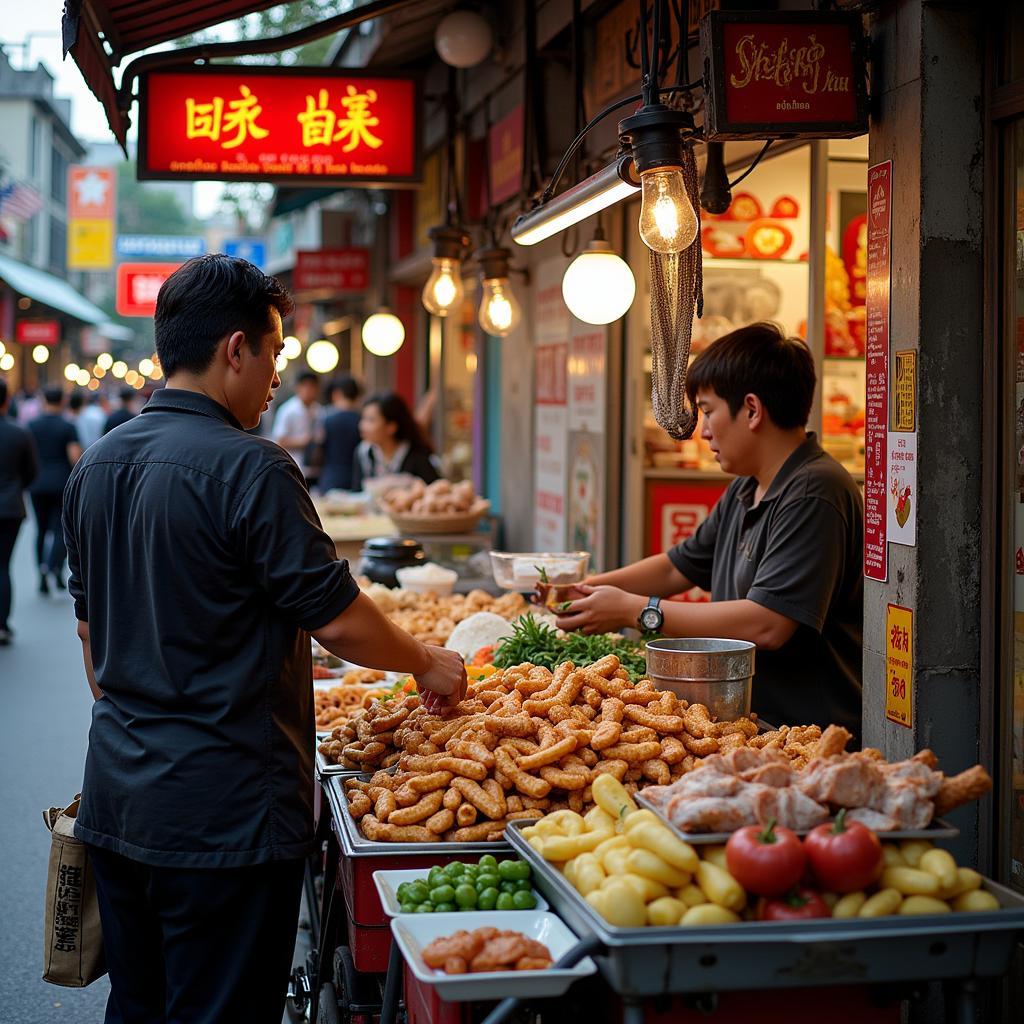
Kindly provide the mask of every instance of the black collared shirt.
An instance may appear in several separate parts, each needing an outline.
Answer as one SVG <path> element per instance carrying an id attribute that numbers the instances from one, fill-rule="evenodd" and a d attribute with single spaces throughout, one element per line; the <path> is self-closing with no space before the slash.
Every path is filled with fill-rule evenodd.
<path id="1" fill-rule="evenodd" d="M 356 584 L 323 531 L 295 462 L 275 443 L 245 433 L 231 414 L 213 400 L 184 390 L 158 391 L 142 414 L 91 445 L 75 468 L 65 493 L 64 522 L 77 618 L 88 622 L 93 666 L 102 697 L 94 706 L 77 835 L 86 841 L 148 864 L 187 867 L 226 867 L 301 857 L 308 851 L 312 830 L 314 728 L 309 633 L 339 615 L 358 595 Z"/>
<path id="2" fill-rule="evenodd" d="M 863 588 L 863 508 L 860 490 L 842 466 L 821 449 L 813 433 L 784 463 L 758 505 L 753 505 L 757 481 L 749 477 L 735 479 L 693 536 L 667 552 L 674 565 L 694 584 L 710 591 L 714 601 L 748 599 L 798 622 L 798 629 L 781 650 L 756 652 L 753 709 L 769 722 L 795 724 L 842 724 L 859 736 L 861 727 Z"/>

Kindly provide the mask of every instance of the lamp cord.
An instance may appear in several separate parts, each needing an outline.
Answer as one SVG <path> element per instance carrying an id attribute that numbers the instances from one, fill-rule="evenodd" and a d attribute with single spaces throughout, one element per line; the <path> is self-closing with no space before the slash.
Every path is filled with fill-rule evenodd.
<path id="1" fill-rule="evenodd" d="M 728 188 L 732 189 L 746 178 L 756 167 L 767 152 L 775 140 L 767 140 L 746 170 L 740 176 L 728 183 Z"/>

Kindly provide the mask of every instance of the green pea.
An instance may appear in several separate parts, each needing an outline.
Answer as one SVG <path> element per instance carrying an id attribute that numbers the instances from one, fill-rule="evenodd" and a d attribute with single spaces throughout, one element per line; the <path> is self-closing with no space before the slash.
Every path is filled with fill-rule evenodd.
<path id="1" fill-rule="evenodd" d="M 434 906 L 434 910 L 438 913 L 455 912 L 459 909 L 454 902 L 444 902 Z"/>
<path id="2" fill-rule="evenodd" d="M 478 895 L 477 891 L 472 885 L 466 884 L 462 884 L 457 887 L 455 891 L 455 902 L 460 907 L 473 907 L 477 905 L 478 901 Z"/>
<path id="3" fill-rule="evenodd" d="M 441 904 L 454 902 L 455 890 L 451 885 L 443 884 L 431 889 L 429 896 L 429 901 L 436 907 Z"/>
<path id="4" fill-rule="evenodd" d="M 520 880 L 515 882 L 516 892 L 532 892 L 532 883 L 528 880 Z"/>
<path id="5" fill-rule="evenodd" d="M 525 890 L 515 892 L 512 897 L 515 908 L 519 910 L 532 910 L 537 906 L 537 902 L 532 892 Z"/>
<path id="6" fill-rule="evenodd" d="M 484 889 L 492 887 L 497 888 L 500 882 L 500 879 L 497 873 L 482 873 L 477 876 L 477 888 Z"/>
<path id="7" fill-rule="evenodd" d="M 410 884 L 406 898 L 409 901 L 417 904 L 429 901 L 429 889 L 427 885 L 424 881 L 418 880 Z"/>
<path id="8" fill-rule="evenodd" d="M 418 905 L 410 901 L 404 901 L 400 903 L 400 912 L 404 914 L 415 913 Z"/>
<path id="9" fill-rule="evenodd" d="M 496 888 L 491 887 L 481 891 L 478 898 L 477 907 L 480 910 L 494 910 L 500 893 Z"/>
<path id="10" fill-rule="evenodd" d="M 435 866 L 430 869 L 427 878 L 427 883 L 430 888 L 436 887 L 444 882 L 445 878 L 443 870 L 440 866 Z"/>
<path id="11" fill-rule="evenodd" d="M 514 902 L 513 895 L 506 892 L 501 892 L 497 898 L 495 908 L 500 911 L 512 910 L 516 909 Z"/>
<path id="12" fill-rule="evenodd" d="M 508 860 L 499 863 L 499 874 L 501 879 L 515 881 L 526 879 L 530 877 L 530 872 L 529 865 L 520 860 Z"/>
<path id="13" fill-rule="evenodd" d="M 415 913 L 432 913 L 435 911 L 435 907 L 430 902 L 425 902 L 415 906 Z"/>
<path id="14" fill-rule="evenodd" d="M 515 882 L 508 880 L 499 882 L 499 891 L 510 895 L 517 891 Z"/>
<path id="15" fill-rule="evenodd" d="M 480 868 L 476 865 L 467 865 L 464 874 L 467 878 L 474 879 L 479 876 Z"/>
<path id="16" fill-rule="evenodd" d="M 495 857 L 490 854 L 486 854 L 481 856 L 478 863 L 481 873 L 489 869 L 495 873 L 498 871 L 498 863 Z"/>
<path id="17" fill-rule="evenodd" d="M 407 895 L 411 886 L 410 882 L 406 881 L 399 885 L 396 891 L 396 896 L 400 902 L 407 899 Z"/>
<path id="18" fill-rule="evenodd" d="M 465 873 L 466 868 L 465 864 L 456 861 L 448 865 L 445 869 L 446 873 L 451 877 L 458 877 Z"/>

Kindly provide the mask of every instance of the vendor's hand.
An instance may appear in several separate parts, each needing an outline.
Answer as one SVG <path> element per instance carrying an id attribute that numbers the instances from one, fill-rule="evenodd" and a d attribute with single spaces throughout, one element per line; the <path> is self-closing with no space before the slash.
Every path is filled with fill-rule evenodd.
<path id="1" fill-rule="evenodd" d="M 547 603 L 553 590 L 557 593 L 559 600 L 553 606 L 556 611 L 562 603 L 584 597 L 585 593 L 580 589 L 581 584 L 570 585 L 566 584 L 554 584 L 538 582 L 530 596 L 531 603 L 544 607 L 552 607 Z"/>
<path id="2" fill-rule="evenodd" d="M 607 585 L 594 586 L 584 583 L 576 588 L 582 596 L 571 602 L 567 608 L 560 607 L 556 626 L 565 631 L 579 631 L 586 634 L 604 633 L 616 630 L 624 626 L 633 625 L 639 613 L 634 607 L 641 599 L 619 588 Z"/>
<path id="3" fill-rule="evenodd" d="M 468 684 L 464 660 L 458 653 L 444 648 L 428 645 L 423 646 L 430 659 L 430 665 L 427 670 L 416 675 L 417 686 L 421 694 L 424 706 L 432 713 L 439 711 L 446 706 L 453 706 L 465 698 Z"/>

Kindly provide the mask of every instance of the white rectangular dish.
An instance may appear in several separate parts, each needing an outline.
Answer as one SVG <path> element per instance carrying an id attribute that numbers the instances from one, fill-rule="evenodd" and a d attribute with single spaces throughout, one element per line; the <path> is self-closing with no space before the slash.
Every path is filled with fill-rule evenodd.
<path id="1" fill-rule="evenodd" d="M 450 935 L 459 930 L 469 931 L 486 926 L 519 932 L 547 946 L 555 963 L 579 942 L 574 933 L 553 913 L 538 911 L 475 912 L 403 915 L 391 919 L 392 933 L 410 970 L 419 981 L 435 986 L 439 996 L 446 1001 L 498 1000 L 513 996 L 520 999 L 563 996 L 573 982 L 596 972 L 596 966 L 589 956 L 570 968 L 552 968 L 536 971 L 501 971 L 450 975 L 427 967 L 422 958 L 422 950 L 434 939 Z"/>
<path id="2" fill-rule="evenodd" d="M 418 868 L 402 870 L 379 870 L 372 873 L 385 915 L 396 918 L 401 912 L 396 893 L 402 883 L 426 878 L 429 869 Z M 500 913 L 526 914 L 549 910 L 549 904 L 534 886 L 533 893 L 538 905 L 531 911 L 504 911 Z M 471 912 L 460 912 L 460 918 Z M 484 913 L 495 913 L 489 910 Z"/>

